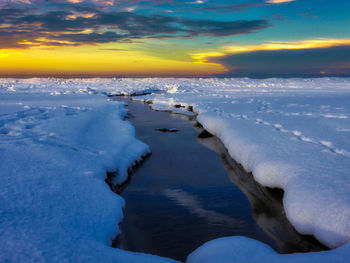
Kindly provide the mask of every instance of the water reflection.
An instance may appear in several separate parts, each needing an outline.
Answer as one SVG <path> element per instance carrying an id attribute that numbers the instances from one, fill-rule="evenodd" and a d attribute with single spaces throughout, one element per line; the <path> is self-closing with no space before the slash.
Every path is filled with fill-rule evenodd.
<path id="1" fill-rule="evenodd" d="M 244 220 L 242 220 L 228 216 L 224 213 L 220 213 L 214 210 L 210 210 L 203 208 L 203 204 L 198 200 L 196 196 L 182 190 L 178 189 L 167 189 L 163 191 L 165 195 L 187 209 L 193 214 L 207 220 L 209 224 L 213 225 L 218 224 L 223 224 L 228 227 L 237 228 L 242 228 L 246 225 Z"/>

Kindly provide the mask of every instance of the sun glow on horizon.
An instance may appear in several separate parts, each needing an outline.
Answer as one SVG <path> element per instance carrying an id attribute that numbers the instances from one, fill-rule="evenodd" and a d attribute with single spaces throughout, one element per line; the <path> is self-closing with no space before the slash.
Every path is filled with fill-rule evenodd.
<path id="1" fill-rule="evenodd" d="M 30 75 L 35 73 L 45 75 L 121 75 L 126 76 L 149 75 L 153 76 L 157 75 L 161 76 L 200 75 L 204 76 L 208 74 L 225 72 L 225 70 L 221 65 L 212 63 L 202 63 L 196 60 L 192 61 L 171 60 L 169 59 L 150 56 L 137 51 L 131 51 L 120 49 L 111 49 L 92 46 L 80 46 L 78 47 L 46 48 L 36 48 L 24 49 L 19 52 L 15 50 L 7 50 L 0 53 L 0 72 L 10 75 Z"/>

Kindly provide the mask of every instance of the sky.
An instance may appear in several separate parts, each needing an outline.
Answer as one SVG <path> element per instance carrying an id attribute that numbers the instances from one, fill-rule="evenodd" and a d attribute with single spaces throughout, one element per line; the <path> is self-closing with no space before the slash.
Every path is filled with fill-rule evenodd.
<path id="1" fill-rule="evenodd" d="M 298 77 L 350 76 L 350 1 L 346 0 L 205 0 L 64 0 L 0 0 L 0 76 L 56 76 L 147 77 Z"/>

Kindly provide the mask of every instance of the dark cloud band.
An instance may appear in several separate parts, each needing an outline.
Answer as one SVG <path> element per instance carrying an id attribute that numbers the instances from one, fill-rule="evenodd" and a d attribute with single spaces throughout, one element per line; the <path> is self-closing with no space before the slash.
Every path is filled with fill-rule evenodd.
<path id="1" fill-rule="evenodd" d="M 350 75 L 350 45 L 345 45 L 326 48 L 299 49 L 264 51 L 259 51 L 236 54 L 210 59 L 211 62 L 219 63 L 225 65 L 230 71 L 224 75 L 226 76 L 235 77 L 284 77 L 303 76 L 307 77 L 314 76 L 339 76 Z"/>

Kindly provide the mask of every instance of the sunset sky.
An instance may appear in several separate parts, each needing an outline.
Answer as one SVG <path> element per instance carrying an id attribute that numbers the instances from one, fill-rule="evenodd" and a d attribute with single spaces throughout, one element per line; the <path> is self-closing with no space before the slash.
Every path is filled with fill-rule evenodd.
<path id="1" fill-rule="evenodd" d="M 0 76 L 179 76 L 190 77 L 205 76 L 254 77 L 305 76 L 350 76 L 350 0 L 240 0 L 235 1 L 221 0 L 169 0 L 141 1 L 135 0 L 0 0 Z"/>

